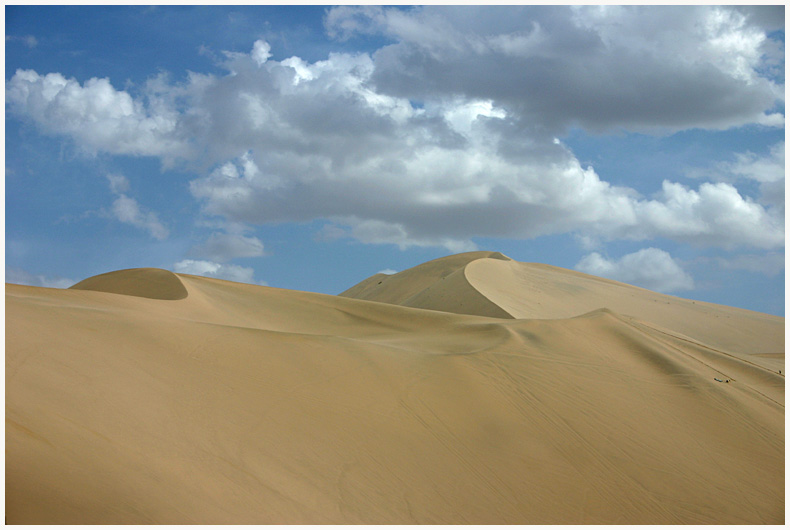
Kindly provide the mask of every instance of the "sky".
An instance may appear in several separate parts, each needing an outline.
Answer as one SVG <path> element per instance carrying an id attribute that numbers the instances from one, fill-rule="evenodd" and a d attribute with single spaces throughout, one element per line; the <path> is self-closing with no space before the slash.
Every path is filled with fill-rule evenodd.
<path id="1" fill-rule="evenodd" d="M 5 282 L 63 288 L 93 275 L 125 268 L 151 267 L 288 289 L 337 294 L 377 272 L 398 272 L 440 256 L 475 250 L 499 251 L 518 261 L 544 263 L 610 278 L 676 296 L 785 315 L 784 7 L 619 6 L 231 6 L 28 6 L 5 6 Z"/>

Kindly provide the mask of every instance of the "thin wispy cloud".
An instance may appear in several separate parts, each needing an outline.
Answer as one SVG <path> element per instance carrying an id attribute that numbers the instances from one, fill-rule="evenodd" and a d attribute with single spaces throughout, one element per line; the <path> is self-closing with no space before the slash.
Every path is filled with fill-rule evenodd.
<path id="1" fill-rule="evenodd" d="M 20 36 L 6 35 L 6 43 L 11 43 L 18 42 L 22 44 L 28 48 L 35 48 L 38 44 L 38 40 L 35 36 L 31 35 Z"/>
<path id="2" fill-rule="evenodd" d="M 109 215 L 118 221 L 147 231 L 152 237 L 158 240 L 165 240 L 169 235 L 169 230 L 161 223 L 157 214 L 144 208 L 133 198 L 126 194 L 129 190 L 129 182 L 123 175 L 109 174 L 107 177 L 111 191 L 116 197 L 109 210 Z"/>

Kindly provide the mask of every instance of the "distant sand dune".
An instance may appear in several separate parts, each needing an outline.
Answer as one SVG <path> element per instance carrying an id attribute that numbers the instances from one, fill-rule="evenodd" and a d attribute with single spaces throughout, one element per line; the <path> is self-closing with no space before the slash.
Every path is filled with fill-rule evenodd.
<path id="1" fill-rule="evenodd" d="M 618 282 L 548 265 L 516 262 L 499 253 L 492 257 L 489 252 L 473 252 L 438 259 L 388 277 L 366 280 L 344 292 L 341 296 L 399 304 L 412 307 L 501 318 L 538 319 L 569 318 L 604 307 L 675 334 L 679 334 L 738 355 L 767 354 L 784 351 L 784 319 L 756 312 L 665 295 Z M 757 363 L 775 368 L 775 363 L 752 359 Z M 413 293 L 407 286 L 417 286 Z M 405 292 L 408 296 L 396 296 Z"/>
<path id="2" fill-rule="evenodd" d="M 143 269 L 106 274 L 80 282 L 93 288 L 58 290 L 6 284 L 6 508 L 8 523 L 97 524 L 301 524 L 782 524 L 784 520 L 784 374 L 784 347 L 776 329 L 785 319 L 675 298 L 557 268 L 515 262 L 499 254 L 475 253 L 439 260 L 390 276 L 375 276 L 337 297 Z M 388 298 L 388 302 L 353 299 L 350 295 Z M 751 325 L 771 337 L 748 333 Z M 719 318 L 728 325 L 711 328 Z"/>
<path id="3" fill-rule="evenodd" d="M 180 279 L 173 273 L 166 270 L 150 268 L 140 268 L 115 271 L 91 277 L 74 285 L 69 288 L 120 294 L 162 300 L 177 300 L 187 297 L 187 292 Z"/>

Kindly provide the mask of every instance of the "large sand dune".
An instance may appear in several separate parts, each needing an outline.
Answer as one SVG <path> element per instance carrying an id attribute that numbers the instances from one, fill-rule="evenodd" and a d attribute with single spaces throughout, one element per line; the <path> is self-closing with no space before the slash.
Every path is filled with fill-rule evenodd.
<path id="1" fill-rule="evenodd" d="M 635 318 L 661 329 L 702 341 L 707 345 L 739 354 L 756 354 L 754 360 L 784 352 L 784 319 L 756 312 L 665 295 L 618 282 L 548 265 L 517 262 L 497 252 L 472 252 L 438 259 L 390 276 L 378 274 L 345 291 L 341 296 L 458 313 L 505 318 L 530 319 L 557 319 L 568 318 L 605 307 L 625 316 Z"/>
<path id="2" fill-rule="evenodd" d="M 148 269 L 120 271 L 86 280 L 68 291 L 6 284 L 6 510 L 8 523 L 544 523 L 784 523 L 784 319 L 666 296 L 557 268 L 515 262 L 498 253 L 472 253 L 437 260 L 392 276 L 376 275 L 338 297 L 248 285 Z"/>

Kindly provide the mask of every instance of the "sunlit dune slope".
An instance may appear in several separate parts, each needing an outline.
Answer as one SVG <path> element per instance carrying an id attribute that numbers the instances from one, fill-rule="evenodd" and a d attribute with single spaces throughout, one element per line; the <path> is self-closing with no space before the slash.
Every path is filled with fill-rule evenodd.
<path id="1" fill-rule="evenodd" d="M 669 296 L 622 283 L 548 265 L 517 262 L 498 253 L 474 252 L 438 259 L 391 276 L 377 275 L 340 294 L 349 297 L 466 314 L 475 314 L 500 318 L 545 319 L 569 318 L 598 309 L 606 308 L 668 332 L 741 356 L 749 355 L 753 362 L 778 370 L 777 357 L 784 358 L 784 318 L 746 310 Z M 444 289 L 445 283 L 453 285 L 451 289 Z"/>
<path id="2" fill-rule="evenodd" d="M 511 524 L 618 523 L 784 523 L 784 375 L 783 355 L 775 355 L 776 371 L 607 308 L 581 312 L 570 318 L 513 319 L 463 314 L 222 281 L 148 270 L 105 274 L 100 288 L 59 290 L 6 284 L 6 511 L 8 523 L 264 524 L 269 523 Z M 444 275 L 445 279 L 461 270 L 478 293 L 487 261 L 509 261 L 476 257 Z M 186 290 L 186 297 L 173 296 L 173 277 Z"/>

